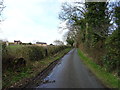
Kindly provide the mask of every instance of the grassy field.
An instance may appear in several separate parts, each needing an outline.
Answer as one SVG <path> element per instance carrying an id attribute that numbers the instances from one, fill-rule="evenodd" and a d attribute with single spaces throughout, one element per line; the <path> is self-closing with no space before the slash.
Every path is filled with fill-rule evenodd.
<path id="1" fill-rule="evenodd" d="M 116 76 L 115 76 L 112 74 L 106 71 L 104 67 L 100 67 L 100 66 L 96 64 L 88 57 L 79 49 L 78 48 L 78 53 L 80 57 L 86 66 L 94 73 L 97 78 L 98 76 L 98 80 L 99 78 L 105 86 L 109 88 L 119 88 L 120 90 L 120 78 L 119 78 Z"/>
<path id="2" fill-rule="evenodd" d="M 22 84 L 29 80 L 30 79 L 36 77 L 37 74 L 38 76 L 38 72 L 39 73 L 44 69 L 52 62 L 56 60 L 61 58 L 65 54 L 71 50 L 71 48 L 67 48 L 51 56 L 49 56 L 41 60 L 35 61 L 28 62 L 30 63 L 25 67 L 24 68 L 20 67 L 17 71 L 13 71 L 12 69 L 9 69 L 4 73 L 3 78 L 3 88 L 8 88 L 18 84 Z"/>

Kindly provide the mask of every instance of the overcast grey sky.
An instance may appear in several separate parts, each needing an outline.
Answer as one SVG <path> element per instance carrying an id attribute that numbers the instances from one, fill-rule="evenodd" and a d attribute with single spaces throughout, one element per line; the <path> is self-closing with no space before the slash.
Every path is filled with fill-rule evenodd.
<path id="1" fill-rule="evenodd" d="M 58 18 L 58 15 L 60 11 L 60 7 L 62 2 L 69 1 L 84 1 L 82 0 L 4 0 L 4 4 L 6 7 L 3 11 L 2 13 L 4 20 L 0 25 L 0 39 L 6 39 L 11 42 L 12 42 L 15 40 L 20 40 L 23 42 L 37 42 L 35 41 L 45 42 L 49 44 L 54 42 L 53 41 L 57 39 L 62 40 L 62 38 L 63 34 L 67 31 L 64 31 L 58 30 L 58 27 L 61 26 L 65 26 L 65 23 L 62 23 L 60 26 L 60 22 Z M 115 0 L 111 0 L 113 1 Z"/>
<path id="2" fill-rule="evenodd" d="M 12 42 L 15 40 L 20 40 L 23 42 L 33 42 L 38 41 L 43 42 L 47 42 L 48 44 L 53 43 L 53 41 L 57 39 L 62 40 L 62 35 L 65 33 L 60 30 L 58 30 L 58 29 L 60 22 L 58 18 L 58 13 L 60 12 L 60 8 L 61 4 L 64 0 L 4 0 L 4 4 L 6 7 L 2 13 L 3 13 L 3 18 L 6 19 L 2 22 L 1 26 L 0 35 L 0 39 L 6 39 L 11 42 Z M 62 25 L 64 25 L 63 23 Z"/>

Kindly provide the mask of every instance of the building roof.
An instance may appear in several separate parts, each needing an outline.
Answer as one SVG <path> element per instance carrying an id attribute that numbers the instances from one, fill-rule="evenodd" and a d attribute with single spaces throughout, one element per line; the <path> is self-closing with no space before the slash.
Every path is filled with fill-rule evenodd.
<path id="1" fill-rule="evenodd" d="M 36 44 L 46 44 L 48 43 L 42 42 L 36 42 Z"/>
<path id="2" fill-rule="evenodd" d="M 14 40 L 14 42 L 22 42 L 19 40 Z"/>

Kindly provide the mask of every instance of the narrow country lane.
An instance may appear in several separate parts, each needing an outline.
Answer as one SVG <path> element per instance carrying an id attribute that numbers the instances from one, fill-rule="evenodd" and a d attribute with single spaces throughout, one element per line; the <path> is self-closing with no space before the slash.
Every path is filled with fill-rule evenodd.
<path id="1" fill-rule="evenodd" d="M 104 88 L 104 87 L 96 78 L 85 66 L 80 59 L 77 53 L 77 49 L 72 49 L 69 53 L 65 55 L 62 59 L 55 67 L 51 72 L 43 81 L 44 83 L 39 85 L 37 88 Z"/>

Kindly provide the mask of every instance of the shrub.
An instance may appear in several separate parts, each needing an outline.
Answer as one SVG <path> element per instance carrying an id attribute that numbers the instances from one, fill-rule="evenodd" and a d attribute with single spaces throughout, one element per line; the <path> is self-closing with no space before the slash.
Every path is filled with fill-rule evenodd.
<path id="1" fill-rule="evenodd" d="M 120 57 L 120 54 L 119 56 L 120 52 L 120 39 L 119 34 L 120 36 L 120 30 L 115 30 L 106 40 L 105 45 L 106 43 L 106 51 L 107 51 L 105 56 L 104 57 L 104 66 L 108 69 L 106 70 L 111 71 L 118 70 L 119 67 L 120 69 L 120 59 L 119 61 Z"/>
<path id="2" fill-rule="evenodd" d="M 23 47 L 23 49 L 27 52 L 24 52 L 23 57 L 27 59 L 28 60 L 39 60 L 44 58 L 44 48 L 43 47 L 35 46 L 26 46 L 28 47 Z M 27 56 L 27 57 L 26 58 L 26 56 Z"/>
<path id="3" fill-rule="evenodd" d="M 25 64 L 30 61 L 34 61 L 41 60 L 46 57 L 49 56 L 53 55 L 57 53 L 66 48 L 68 47 L 66 46 L 51 46 L 43 47 L 32 45 L 10 45 L 12 46 L 8 46 L 4 48 L 3 49 L 4 53 L 2 54 L 3 58 L 3 68 L 4 70 L 9 68 L 13 68 L 17 67 L 18 69 L 18 67 L 14 65 L 17 65 L 22 62 L 21 60 L 23 60 L 24 63 L 25 61 Z M 24 64 L 23 66 L 25 66 Z"/>

